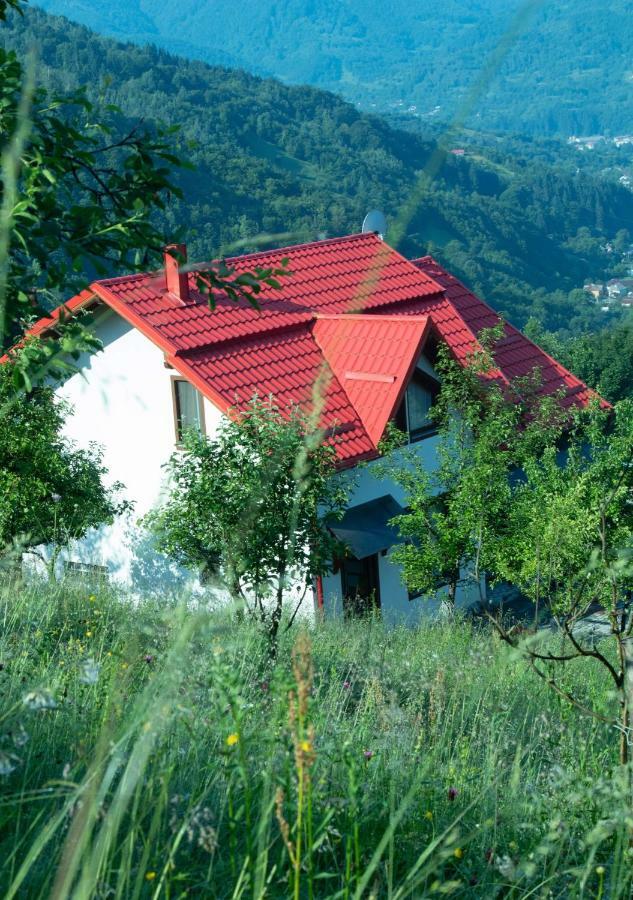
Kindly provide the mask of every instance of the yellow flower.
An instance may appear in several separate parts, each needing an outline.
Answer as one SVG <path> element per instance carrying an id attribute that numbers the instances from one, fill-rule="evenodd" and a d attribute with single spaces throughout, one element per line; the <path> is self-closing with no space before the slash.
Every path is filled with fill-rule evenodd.
<path id="1" fill-rule="evenodd" d="M 312 749 L 312 745 L 310 741 L 308 740 L 305 740 L 301 741 L 300 746 L 301 750 L 305 753 L 309 753 Z"/>
<path id="2" fill-rule="evenodd" d="M 148 871 L 145 875 L 145 879 L 148 881 L 153 881 L 156 877 L 156 872 L 152 871 Z"/>
<path id="3" fill-rule="evenodd" d="M 236 745 L 239 741 L 239 735 L 236 733 L 230 733 L 226 739 L 226 744 L 230 747 Z"/>
<path id="4" fill-rule="evenodd" d="M 92 603 L 96 602 L 96 596 L 94 595 L 90 595 L 88 599 L 90 600 L 88 601 Z"/>
<path id="5" fill-rule="evenodd" d="M 127 662 L 123 662 L 121 666 L 122 669 L 126 669 L 128 668 L 128 664 Z"/>
<path id="6" fill-rule="evenodd" d="M 86 637 L 88 637 L 88 638 L 92 636 L 92 632 L 93 631 L 90 630 L 86 631 Z"/>
<path id="7" fill-rule="evenodd" d="M 602 876 L 605 874 L 605 867 L 600 865 L 601 866 L 597 866 L 595 870 L 597 875 Z"/>
<path id="8" fill-rule="evenodd" d="M 428 810 L 427 810 L 424 815 L 424 818 L 430 821 L 433 819 L 433 815 L 432 811 Z"/>
<path id="9" fill-rule="evenodd" d="M 463 856 L 463 851 L 460 847 L 454 849 L 454 855 L 457 859 L 461 859 Z"/>

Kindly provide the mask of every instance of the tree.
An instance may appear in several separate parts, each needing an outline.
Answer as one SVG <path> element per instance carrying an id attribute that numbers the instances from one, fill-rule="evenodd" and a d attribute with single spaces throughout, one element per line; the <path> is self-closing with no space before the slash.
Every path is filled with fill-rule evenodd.
<path id="1" fill-rule="evenodd" d="M 287 628 L 293 623 L 312 578 L 327 571 L 339 545 L 323 524 L 328 517 L 342 515 L 346 497 L 345 489 L 333 479 L 335 448 L 322 442 L 322 435 L 312 432 L 305 416 L 294 408 L 285 417 L 275 403 L 254 398 L 245 410 L 223 420 L 213 439 L 193 430 L 185 435 L 182 448 L 173 455 L 167 467 L 171 487 L 165 503 L 146 518 L 146 524 L 156 533 L 158 549 L 199 572 L 203 579 L 220 573 L 232 595 L 264 626 L 274 655 L 285 600 L 291 603 Z"/>
<path id="2" fill-rule="evenodd" d="M 454 612 L 457 588 L 462 582 L 480 584 L 490 540 L 497 530 L 510 496 L 510 474 L 516 459 L 509 449 L 516 449 L 517 435 L 526 443 L 532 440 L 534 427 L 521 431 L 517 430 L 529 398 L 533 399 L 535 385 L 525 382 L 521 385 L 521 401 L 510 403 L 502 388 L 488 377 L 495 372 L 491 349 L 503 331 L 502 325 L 479 335 L 481 350 L 473 356 L 465 368 L 454 360 L 445 345 L 440 345 L 437 363 L 442 385 L 438 401 L 431 413 L 438 427 L 437 468 L 428 471 L 415 451 L 405 452 L 406 464 L 387 465 L 391 476 L 406 490 L 408 512 L 393 519 L 405 541 L 392 552 L 393 560 L 402 566 L 404 580 L 410 590 L 432 597 L 440 587 L 447 586 L 447 610 Z M 538 417 L 539 428 L 552 411 L 549 404 L 540 410 Z"/>
<path id="3" fill-rule="evenodd" d="M 182 196 L 172 179 L 174 170 L 183 164 L 173 152 L 175 127 L 145 127 L 141 121 L 129 121 L 117 107 L 95 108 L 82 89 L 66 96 L 52 96 L 37 86 L 35 61 L 21 63 L 15 53 L 0 48 L 0 352 L 19 337 L 24 320 L 47 311 L 81 289 L 96 276 L 148 267 L 159 262 L 163 244 L 172 242 L 177 235 L 164 236 L 155 214 L 164 211 L 169 198 Z M 222 263 L 209 267 L 199 275 L 199 286 L 213 307 L 215 290 L 222 290 L 234 299 L 245 298 L 255 305 L 263 284 L 280 287 L 275 276 L 285 274 L 285 269 L 260 269 L 239 275 Z M 52 336 L 48 349 L 42 342 L 30 348 L 40 354 L 31 364 L 27 353 L 21 357 L 22 366 L 12 369 L 17 380 L 26 375 L 24 386 L 28 388 L 33 370 L 41 378 L 51 360 L 69 352 L 68 334 L 63 348 Z M 75 350 L 95 350 L 95 345 L 81 328 L 70 333 Z M 0 21 L 9 7 L 20 10 L 22 0 L 0 0 Z"/>
<path id="4" fill-rule="evenodd" d="M 106 473 L 100 448 L 93 443 L 85 450 L 76 448 L 63 434 L 64 421 L 71 410 L 68 405 L 57 397 L 51 387 L 39 386 L 25 394 L 19 403 L 8 402 L 13 395 L 12 361 L 0 367 L 0 406 L 6 411 L 0 431 L 0 547 L 14 546 L 19 553 L 32 553 L 44 557 L 37 548 L 41 545 L 51 545 L 52 551 L 48 560 L 49 572 L 53 575 L 60 550 L 72 540 L 81 538 L 89 529 L 111 523 L 115 517 L 131 507 L 120 496 L 122 485 L 117 483 L 105 488 L 102 479 Z"/>
<path id="5" fill-rule="evenodd" d="M 609 409 L 596 400 L 585 409 L 566 408 L 560 396 L 539 397 L 537 376 L 505 388 L 494 381 L 494 351 L 476 356 L 464 370 L 445 355 L 440 363 L 443 381 L 437 413 L 440 437 L 440 465 L 436 476 L 421 476 L 415 468 L 402 479 L 408 488 L 411 512 L 398 518 L 401 534 L 411 540 L 393 554 L 403 565 L 405 583 L 430 595 L 442 580 L 457 579 L 457 565 L 478 585 L 485 573 L 492 582 L 511 584 L 535 605 L 534 626 L 525 633 L 508 626 L 500 613 L 482 600 L 481 608 L 502 640 L 520 652 L 540 678 L 579 710 L 611 724 L 619 733 L 621 763 L 630 761 L 633 706 L 633 502 L 633 402 L 626 400 Z M 583 697 L 582 685 L 568 686 L 566 665 L 573 660 L 589 660 L 604 666 L 620 704 L 619 717 L 597 708 Z M 598 638 L 583 636 L 583 620 L 594 611 L 603 622 Z M 552 624 L 561 638 L 553 650 L 551 628 Z"/>

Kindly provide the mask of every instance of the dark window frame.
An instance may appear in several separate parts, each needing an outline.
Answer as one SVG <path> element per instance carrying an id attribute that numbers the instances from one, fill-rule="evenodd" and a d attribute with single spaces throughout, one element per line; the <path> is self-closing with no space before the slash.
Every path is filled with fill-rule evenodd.
<path id="1" fill-rule="evenodd" d="M 421 428 L 410 430 L 409 426 L 406 394 L 411 384 L 415 383 L 429 391 L 432 397 L 431 406 L 435 403 L 441 387 L 440 383 L 426 372 L 416 368 L 403 395 L 402 400 L 394 419 L 396 426 L 408 435 L 410 443 L 415 443 L 437 433 L 439 427 L 432 421 Z"/>
<path id="2" fill-rule="evenodd" d="M 204 412 L 204 402 L 202 394 L 185 378 L 181 376 L 171 376 L 170 381 L 171 383 L 172 405 L 175 437 L 177 446 L 181 446 L 183 438 L 184 429 L 182 428 L 179 398 L 177 384 L 182 383 L 189 385 L 195 391 L 198 403 L 199 429 L 202 434 L 206 434 L 206 426 Z"/>

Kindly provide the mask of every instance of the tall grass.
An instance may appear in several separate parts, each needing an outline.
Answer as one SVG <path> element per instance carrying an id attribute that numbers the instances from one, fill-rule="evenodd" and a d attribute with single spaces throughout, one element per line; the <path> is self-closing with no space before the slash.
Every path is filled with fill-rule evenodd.
<path id="1" fill-rule="evenodd" d="M 488 634 L 467 624 L 388 631 L 377 622 L 323 624 L 289 632 L 273 670 L 258 632 L 224 614 L 148 603 L 133 605 L 112 592 L 65 585 L 52 588 L 39 585 L 5 587 L 0 600 L 0 799 L 0 881 L 6 898 L 178 897 L 413 898 L 450 894 L 459 897 L 629 897 L 631 889 L 630 820 L 625 780 L 617 765 L 617 741 L 604 724 L 578 717 Z M 601 670 L 568 670 L 569 682 L 584 678 L 581 691 L 597 705 L 611 703 Z"/>

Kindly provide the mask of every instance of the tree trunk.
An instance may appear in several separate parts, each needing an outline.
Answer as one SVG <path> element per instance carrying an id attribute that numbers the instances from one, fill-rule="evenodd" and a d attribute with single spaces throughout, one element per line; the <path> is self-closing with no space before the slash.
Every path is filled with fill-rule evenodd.
<path id="1" fill-rule="evenodd" d="M 620 760 L 622 764 L 627 764 L 631 758 L 631 735 L 630 730 L 633 711 L 633 637 L 627 637 L 621 641 L 621 656 L 623 668 L 623 682 L 622 686 L 623 694 L 622 721 L 622 731 L 620 747 Z"/>
<path id="2" fill-rule="evenodd" d="M 277 590 L 276 603 L 269 620 L 268 629 L 269 655 L 271 662 L 275 662 L 277 658 L 278 648 L 278 637 L 279 627 L 281 619 L 283 606 L 283 579 Z"/>
<path id="3" fill-rule="evenodd" d="M 455 616 L 456 593 L 457 587 L 457 580 L 451 580 L 448 584 L 448 591 L 446 597 L 442 599 L 441 606 L 441 612 L 443 617 L 447 620 L 452 620 Z"/>

